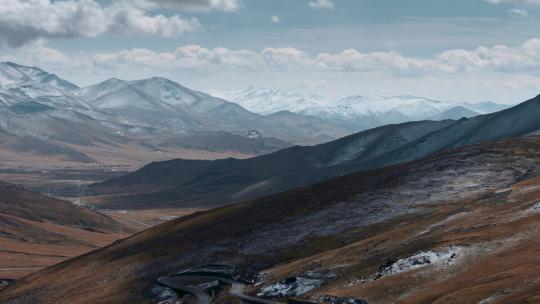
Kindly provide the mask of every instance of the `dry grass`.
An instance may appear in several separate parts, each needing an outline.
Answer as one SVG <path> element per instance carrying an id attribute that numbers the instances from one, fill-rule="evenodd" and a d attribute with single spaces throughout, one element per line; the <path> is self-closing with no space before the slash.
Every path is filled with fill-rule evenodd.
<path id="1" fill-rule="evenodd" d="M 420 172 L 416 170 L 443 170 L 439 166 L 443 160 L 450 165 L 440 175 L 449 176 L 459 166 L 471 165 L 454 160 L 470 156 L 475 164 L 484 166 L 494 180 L 504 172 L 493 168 L 492 158 L 475 158 L 463 151 L 471 151 L 480 155 L 498 155 L 507 162 L 504 166 L 533 168 L 537 174 L 540 168 L 540 139 L 520 139 L 451 151 L 414 163 L 339 178 L 307 188 L 294 190 L 262 199 L 204 212 L 198 212 L 139 233 L 124 241 L 62 263 L 23 279 L 0 294 L 11 303 L 151 303 L 144 295 L 158 277 L 196 265 L 210 263 L 232 263 L 242 272 L 253 270 L 270 272 L 272 276 L 266 284 L 308 271 L 336 273 L 336 278 L 306 296 L 315 298 L 320 295 L 351 296 L 365 298 L 371 303 L 477 303 L 488 298 L 494 303 L 536 303 L 540 295 L 540 214 L 526 211 L 540 199 L 540 178 L 519 173 L 498 189 L 486 187 L 484 192 L 471 195 L 465 194 L 443 202 L 416 202 L 429 212 L 400 215 L 381 222 L 349 228 L 341 232 L 323 236 L 312 235 L 287 246 L 287 228 L 297 221 L 305 221 L 303 228 L 315 232 L 335 224 L 312 216 L 332 212 L 344 202 L 357 200 L 359 193 L 368 199 L 355 202 L 354 207 L 360 209 L 378 192 L 389 199 L 400 192 L 412 189 L 406 177 L 425 176 L 433 171 Z M 453 245 L 464 249 L 456 263 L 440 267 L 433 265 L 361 284 L 347 285 L 351 280 L 372 275 L 390 259 L 407 257 L 424 250 L 438 250 Z M 259 239 L 271 249 L 265 253 L 247 254 L 242 251 Z M 437 191 L 427 182 L 423 194 Z M 399 201 L 390 201 L 396 208 Z M 497 191 L 507 188 L 512 191 Z"/>

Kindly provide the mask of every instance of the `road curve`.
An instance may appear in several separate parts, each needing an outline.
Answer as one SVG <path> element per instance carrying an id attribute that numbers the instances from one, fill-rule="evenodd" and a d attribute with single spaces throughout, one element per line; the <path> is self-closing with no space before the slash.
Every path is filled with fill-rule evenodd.
<path id="1" fill-rule="evenodd" d="M 184 274 L 178 274 L 174 276 L 176 277 L 189 280 L 204 280 L 219 281 L 231 285 L 229 292 L 230 295 L 250 303 L 267 304 L 282 304 L 282 303 L 254 297 L 244 294 L 245 284 L 234 280 L 218 276 L 204 275 L 191 275 L 188 273 Z"/>
<path id="2" fill-rule="evenodd" d="M 185 278 L 173 276 L 171 277 L 165 277 L 158 279 L 159 283 L 170 288 L 183 291 L 191 294 L 197 297 L 197 304 L 211 304 L 212 299 L 203 289 L 183 284 L 183 280 L 185 280 Z"/>

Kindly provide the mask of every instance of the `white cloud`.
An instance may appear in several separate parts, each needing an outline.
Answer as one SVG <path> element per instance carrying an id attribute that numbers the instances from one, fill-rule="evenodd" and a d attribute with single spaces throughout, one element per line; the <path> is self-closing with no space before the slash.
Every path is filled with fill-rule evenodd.
<path id="1" fill-rule="evenodd" d="M 87 37 L 95 37 L 107 33 L 129 34 L 158 36 L 168 38 L 179 36 L 185 33 L 199 30 L 203 28 L 196 18 L 185 18 L 178 15 L 169 16 L 159 15 L 151 15 L 137 7 L 129 5 L 124 2 L 118 2 L 105 6 L 94 0 L 68 0 L 64 1 L 36 0 L 2 0 L 0 6 L 0 43 L 4 42 L 14 46 L 19 46 L 36 39 L 58 37 L 69 38 L 82 36 Z"/>
<path id="2" fill-rule="evenodd" d="M 142 0 L 152 4 L 163 7 L 168 8 L 191 11 L 208 11 L 215 10 L 222 11 L 231 12 L 239 10 L 242 4 L 242 0 Z"/>
<path id="3" fill-rule="evenodd" d="M 509 100 L 519 101 L 531 95 L 536 95 L 540 89 L 540 39 L 532 39 L 518 46 L 506 46 L 480 47 L 473 49 L 453 49 L 423 58 L 406 56 L 396 52 L 365 52 L 355 49 L 316 54 L 293 48 L 266 48 L 259 51 L 218 47 L 211 49 L 196 45 L 185 45 L 169 51 L 160 52 L 145 48 L 138 48 L 107 52 L 80 52 L 68 54 L 47 46 L 44 41 L 33 42 L 20 49 L 12 49 L 10 54 L 0 54 L 0 61 L 12 61 L 22 64 L 40 67 L 81 84 L 90 84 L 111 77 L 134 79 L 156 76 L 162 76 L 178 81 L 196 89 L 226 90 L 234 86 L 239 89 L 245 86 L 265 84 L 271 86 L 313 89 L 337 95 L 362 93 L 375 95 L 380 94 L 413 94 L 444 98 L 476 99 Z"/>
<path id="4" fill-rule="evenodd" d="M 308 3 L 309 6 L 314 9 L 334 9 L 335 7 L 333 0 L 315 0 Z"/>
<path id="5" fill-rule="evenodd" d="M 230 68 L 242 70 L 255 70 L 262 69 L 264 65 L 264 61 L 258 53 L 246 50 L 234 50 L 223 48 L 208 49 L 197 45 L 189 45 L 180 47 L 171 52 L 156 52 L 143 48 L 139 48 L 112 53 L 101 53 L 92 55 L 92 61 L 97 64 L 106 66 L 110 68 L 115 65 L 119 67 L 132 65 L 159 70 L 191 69 L 189 70 L 208 71 L 226 68 Z"/>
<path id="6" fill-rule="evenodd" d="M 129 65 L 157 70 L 167 70 L 186 69 L 202 71 L 213 71 L 227 69 L 258 71 L 297 71 L 338 72 L 342 73 L 359 72 L 380 73 L 401 76 L 417 76 L 434 74 L 465 73 L 473 71 L 537 74 L 540 69 L 540 39 L 532 39 L 523 44 L 515 47 L 500 45 L 492 47 L 480 47 L 471 50 L 457 49 L 445 51 L 428 58 L 407 57 L 397 52 L 362 52 L 355 49 L 347 49 L 340 52 L 312 54 L 295 48 L 266 48 L 260 51 L 244 50 L 236 50 L 220 47 L 210 49 L 197 45 L 181 46 L 170 52 L 158 52 L 144 48 L 137 48 L 115 52 L 69 56 L 46 46 L 43 42 L 33 43 L 17 52 L 26 60 L 38 65 L 49 61 L 63 65 L 74 65 L 73 62 L 84 62 L 98 68 L 116 68 Z"/>
<path id="7" fill-rule="evenodd" d="M 540 5 L 540 0 L 484 0 L 487 2 L 493 4 L 501 4 L 518 5 L 522 5 L 520 6 L 527 5 Z"/>
<path id="8" fill-rule="evenodd" d="M 260 52 L 259 56 L 261 56 L 266 64 L 267 67 L 274 70 L 289 71 L 303 69 L 308 68 L 311 64 L 313 59 L 311 57 L 308 53 L 294 48 L 266 48 Z"/>
<path id="9" fill-rule="evenodd" d="M 533 73 L 540 69 L 540 39 L 532 39 L 517 47 L 511 47 L 500 45 L 492 47 L 479 47 L 473 50 L 457 49 L 450 50 L 437 54 L 430 58 L 419 58 L 405 56 L 397 52 L 370 52 L 364 53 L 354 49 L 349 49 L 336 53 L 325 53 L 313 54 L 294 48 L 266 48 L 258 52 L 247 50 L 235 50 L 224 48 L 209 49 L 196 45 L 182 46 L 171 52 L 156 52 L 146 49 L 131 49 L 109 54 L 98 54 L 94 55 L 93 61 L 110 66 L 115 59 L 118 64 L 133 64 L 145 66 L 149 68 L 206 70 L 233 69 L 259 71 L 322 71 L 346 73 L 351 72 L 374 72 L 402 76 L 416 76 L 445 73 L 458 73 L 474 71 L 491 71 L 521 73 Z"/>
<path id="10" fill-rule="evenodd" d="M 508 12 L 510 15 L 524 18 L 529 17 L 529 14 L 527 10 L 514 8 L 513 9 L 509 9 Z"/>
<path id="11" fill-rule="evenodd" d="M 281 22 L 281 18 L 279 16 L 275 15 L 274 15 L 272 16 L 271 17 L 271 22 L 276 24 L 280 24 Z"/>

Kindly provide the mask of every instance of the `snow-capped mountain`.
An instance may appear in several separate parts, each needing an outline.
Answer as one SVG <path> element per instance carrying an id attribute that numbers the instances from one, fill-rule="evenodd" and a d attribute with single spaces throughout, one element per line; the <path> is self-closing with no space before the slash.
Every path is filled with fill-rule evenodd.
<path id="1" fill-rule="evenodd" d="M 408 96 L 375 98 L 360 96 L 347 97 L 330 104 L 318 95 L 304 95 L 293 91 L 274 89 L 259 90 L 252 87 L 245 91 L 228 94 L 236 103 L 187 88 L 173 81 L 159 77 L 130 81 L 113 78 L 97 84 L 82 88 L 40 69 L 9 63 L 0 63 L 0 127 L 4 134 L 9 134 L 10 142 L 21 139 L 25 142 L 47 143 L 47 147 L 40 150 L 55 153 L 67 153 L 79 159 L 93 159 L 75 152 L 87 151 L 88 147 L 143 149 L 145 153 L 153 153 L 162 149 L 191 149 L 195 146 L 202 150 L 202 143 L 208 144 L 207 151 L 216 152 L 217 147 L 233 147 L 232 142 L 242 142 L 237 151 L 217 151 L 231 153 L 252 153 L 256 151 L 268 151 L 293 144 L 310 145 L 328 141 L 359 131 L 391 123 L 398 123 L 412 120 L 456 118 L 461 115 L 481 114 L 499 106 L 492 103 L 464 104 L 450 112 L 445 112 L 456 106 L 452 103 Z M 257 140 L 257 149 L 242 149 L 249 146 L 249 140 Z M 183 142 L 197 143 L 197 145 L 182 145 Z M 261 134 L 255 139 L 247 134 Z M 224 141 L 218 146 L 214 145 L 216 141 Z M 165 145 L 166 142 L 175 142 L 175 145 Z M 248 138 L 245 143 L 238 136 Z M 30 147 L 20 143 L 17 147 Z"/>
<path id="2" fill-rule="evenodd" d="M 153 78 L 131 81 L 126 81 L 113 78 L 98 84 L 94 85 L 74 91 L 74 94 L 98 108 L 103 109 L 139 108 L 151 110 L 166 109 L 179 109 L 179 108 L 196 110 L 200 112 L 204 112 L 226 103 L 226 101 L 218 99 L 203 93 L 191 90 L 165 78 L 153 77 Z"/>
<path id="3" fill-rule="evenodd" d="M 319 95 L 305 95 L 294 91 L 278 89 L 259 89 L 251 87 L 246 90 L 219 94 L 222 96 L 254 112 L 262 114 L 270 114 L 282 111 L 288 111 L 299 114 L 318 117 L 331 122 L 352 131 L 359 131 L 387 124 L 430 119 L 440 120 L 458 116 L 462 113 L 466 118 L 482 114 L 486 114 L 502 110 L 510 106 L 490 102 L 472 103 L 463 103 L 435 100 L 427 98 L 412 96 L 370 97 L 361 95 L 345 97 L 333 102 L 325 100 Z M 455 109 L 447 114 L 451 109 Z"/>
<path id="4" fill-rule="evenodd" d="M 187 88 L 165 78 L 154 77 L 146 79 L 131 81 L 125 81 L 113 78 L 98 84 L 72 91 L 73 94 L 96 109 L 113 114 L 127 124 L 144 128 L 154 133 L 176 133 L 185 135 L 192 132 L 209 132 L 224 131 L 233 134 L 245 135 L 250 130 L 258 130 L 266 137 L 274 137 L 298 143 L 314 143 L 344 135 L 345 131 L 320 119 L 305 121 L 299 114 L 291 113 L 292 117 L 287 118 L 261 115 L 250 112 L 241 106 L 213 96 Z M 297 121 L 304 121 L 303 125 L 299 127 Z"/>
<path id="5" fill-rule="evenodd" d="M 306 110 L 321 107 L 323 107 L 325 103 L 322 97 L 315 94 L 305 95 L 295 91 L 289 90 L 272 88 L 264 89 L 259 89 L 252 86 L 245 90 L 221 93 L 216 93 L 213 95 L 232 101 L 253 112 L 265 115 L 267 115 L 283 111 L 287 111 L 295 113 L 301 113 Z"/>
<path id="6" fill-rule="evenodd" d="M 8 150 L 14 147 L 32 148 L 27 152 L 59 155 L 68 160 L 78 159 L 93 160 L 93 156 L 75 153 L 97 147 L 109 151 L 116 149 L 133 149 L 135 161 L 141 162 L 139 155 L 151 155 L 142 162 L 153 161 L 156 151 L 171 153 L 169 158 L 180 157 L 188 150 L 205 150 L 213 155 L 221 153 L 225 156 L 239 155 L 243 156 L 269 152 L 294 144 L 315 144 L 347 135 L 345 130 L 316 117 L 306 117 L 292 112 L 287 115 L 262 115 L 250 112 L 239 105 L 187 88 L 167 79 L 158 77 L 132 81 L 126 81 L 113 78 L 97 84 L 82 88 L 40 69 L 9 63 L 0 63 L 0 128 L 3 134 L 0 138 L 0 151 L 4 142 Z M 90 150 L 101 158 L 104 154 L 96 150 Z M 252 133 L 260 134 L 259 138 L 249 138 Z M 175 145 L 163 145 L 167 142 L 175 142 Z M 241 142 L 241 146 L 232 143 Z M 29 146 L 28 142 L 36 143 Z M 40 145 L 41 149 L 33 148 Z"/>
<path id="7" fill-rule="evenodd" d="M 0 86 L 3 91 L 10 91 L 14 94 L 19 95 L 24 94 L 31 97 L 50 95 L 58 95 L 65 91 L 73 90 L 78 88 L 76 85 L 68 81 L 64 80 L 53 74 L 51 74 L 38 68 L 22 66 L 11 62 L 0 62 Z"/>

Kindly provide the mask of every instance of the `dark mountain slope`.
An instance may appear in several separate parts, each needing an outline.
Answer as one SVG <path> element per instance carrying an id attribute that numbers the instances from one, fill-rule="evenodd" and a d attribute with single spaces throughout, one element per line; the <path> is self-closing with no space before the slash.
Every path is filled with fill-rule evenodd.
<path id="1" fill-rule="evenodd" d="M 540 129 L 540 96 L 509 109 L 495 113 L 457 121 L 426 122 L 416 122 L 386 126 L 366 131 L 325 144 L 309 147 L 295 147 L 267 155 L 246 160 L 194 161 L 178 160 L 151 164 L 134 173 L 92 186 L 93 194 L 116 194 L 107 198 L 107 206 L 117 208 L 146 208 L 150 206 L 185 206 L 194 207 L 223 205 L 235 200 L 262 196 L 296 187 L 308 185 L 319 181 L 346 174 L 415 160 L 446 149 L 459 147 L 470 144 L 526 135 Z"/>
<path id="2" fill-rule="evenodd" d="M 276 138 L 264 138 L 260 137 L 254 138 L 250 138 L 239 135 L 235 135 L 224 132 L 202 132 L 184 136 L 180 136 L 166 140 L 158 146 L 163 149 L 176 148 L 181 148 L 197 150 L 206 150 L 216 152 L 223 152 L 238 151 L 250 155 L 256 155 L 270 153 L 290 146 L 291 145 Z"/>
<path id="3" fill-rule="evenodd" d="M 526 135 L 534 132 L 540 129 L 540 95 L 535 98 L 525 102 L 517 106 L 498 112 L 467 119 L 462 119 L 452 124 L 447 127 L 434 132 L 400 147 L 390 154 L 383 157 L 379 157 L 372 162 L 368 163 L 361 160 L 355 160 L 357 166 L 364 167 L 382 166 L 392 164 L 408 161 L 446 149 L 459 147 L 470 144 Z"/>
<path id="4" fill-rule="evenodd" d="M 8 215 L 35 221 L 46 222 L 80 228 L 87 229 L 105 230 L 116 229 L 117 225 L 115 221 L 105 216 L 85 208 L 75 206 L 74 204 L 45 196 L 25 189 L 21 187 L 0 181 L 0 213 L 4 215 Z"/>
<path id="5" fill-rule="evenodd" d="M 47 197 L 20 187 L 0 181 L 0 275 L 4 278 L 18 278 L 44 267 L 52 265 L 71 257 L 78 255 L 108 244 L 119 236 L 115 233 L 120 225 L 111 218 L 85 208 L 79 207 L 69 202 Z"/>
<path id="6" fill-rule="evenodd" d="M 335 303 L 321 300 L 325 295 L 366 299 L 370 304 L 385 303 L 478 303 L 488 298 L 493 303 L 534 303 L 539 294 L 539 268 L 537 252 L 540 248 L 538 203 L 540 196 L 540 137 L 527 137 L 493 143 L 474 145 L 441 153 L 415 162 L 341 177 L 312 186 L 256 200 L 192 215 L 157 226 L 111 246 L 71 260 L 25 278 L 0 293 L 7 303 L 60 303 L 67 300 L 71 303 L 155 303 L 156 280 L 163 276 L 206 264 L 222 264 L 234 266 L 236 275 L 253 278 L 259 272 L 258 284 L 247 291 L 284 302 L 286 298 L 297 297 L 317 303 Z M 215 303 L 230 303 L 215 296 Z"/>
<path id="7" fill-rule="evenodd" d="M 432 122 L 427 121 L 386 126 L 363 132 L 326 144 L 310 147 L 293 147 L 267 155 L 244 160 L 231 159 L 207 161 L 175 160 L 151 164 L 134 173 L 93 186 L 90 191 L 95 194 L 120 194 L 116 197 L 107 197 L 107 206 L 122 208 L 124 202 L 130 200 L 129 208 L 142 208 L 151 206 L 182 205 L 180 206 L 222 205 L 234 200 L 262 195 L 309 184 L 325 179 L 352 172 L 356 169 L 352 167 L 339 167 L 335 165 L 359 158 L 369 160 L 434 131 L 450 125 L 452 121 Z"/>

